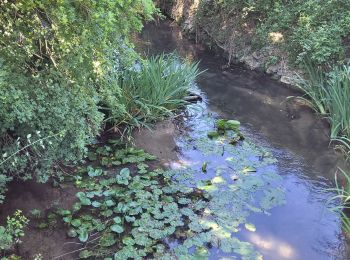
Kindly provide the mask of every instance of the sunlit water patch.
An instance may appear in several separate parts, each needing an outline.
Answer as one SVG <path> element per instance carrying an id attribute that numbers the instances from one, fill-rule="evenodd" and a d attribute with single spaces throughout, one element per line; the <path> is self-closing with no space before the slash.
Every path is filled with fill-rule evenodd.
<path id="1" fill-rule="evenodd" d="M 184 120 L 185 124 L 183 128 L 188 130 L 177 138 L 177 144 L 180 149 L 180 160 L 173 163 L 173 168 L 176 173 L 175 177 L 178 181 L 202 190 L 207 194 L 208 200 L 202 216 L 190 226 L 196 231 L 205 230 L 209 228 L 208 237 L 204 237 L 210 245 L 205 255 L 212 259 L 233 259 L 238 255 L 247 259 L 258 259 L 262 257 L 258 249 L 253 243 L 238 238 L 238 234 L 244 230 L 252 234 L 256 233 L 256 225 L 248 219 L 253 214 L 270 215 L 270 210 L 285 203 L 285 194 L 281 184 L 282 179 L 277 172 L 276 160 L 268 149 L 255 144 L 248 138 L 230 145 L 230 141 L 237 134 L 233 131 L 228 131 L 216 138 L 209 138 L 208 133 L 216 130 L 217 116 L 209 111 L 204 103 L 189 106 Z M 175 251 L 183 251 L 195 245 L 194 241 L 195 237 L 190 237 L 176 247 Z"/>

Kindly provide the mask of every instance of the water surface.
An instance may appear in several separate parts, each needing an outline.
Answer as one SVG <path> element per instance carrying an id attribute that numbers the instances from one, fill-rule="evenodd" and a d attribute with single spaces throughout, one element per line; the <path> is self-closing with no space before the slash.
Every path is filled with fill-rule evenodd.
<path id="1" fill-rule="evenodd" d="M 341 229 L 341 223 L 336 215 L 327 209 L 326 202 L 333 194 L 325 190 L 333 185 L 334 175 L 338 167 L 346 167 L 341 155 L 336 153 L 329 145 L 329 129 L 326 121 L 316 116 L 310 109 L 295 102 L 288 102 L 287 97 L 301 94 L 260 73 L 249 71 L 240 66 L 232 66 L 228 70 L 223 59 L 199 45 L 186 40 L 177 26 L 168 21 L 164 21 L 159 24 L 150 24 L 145 27 L 140 45 L 147 55 L 176 51 L 182 56 L 200 62 L 200 68 L 207 71 L 200 76 L 198 86 L 204 98 L 201 111 L 197 112 L 185 125 L 188 135 L 195 139 L 197 134 L 207 126 L 204 120 L 208 114 L 218 117 L 238 119 L 242 124 L 244 134 L 249 138 L 250 142 L 269 149 L 278 161 L 274 165 L 272 170 L 282 177 L 279 184 L 285 193 L 285 203 L 270 210 L 268 214 L 251 214 L 248 218 L 256 227 L 255 233 L 241 228 L 237 234 L 239 239 L 252 243 L 265 259 L 350 259 L 347 241 Z M 209 171 L 209 175 L 215 176 L 214 172 L 220 164 L 218 157 L 211 157 L 198 152 L 197 147 L 189 145 L 192 140 L 187 139 L 182 135 L 178 135 L 175 141 L 180 149 L 179 156 L 182 161 L 192 162 L 194 167 L 200 168 L 203 161 L 212 160 Z M 214 259 L 235 257 L 213 251 L 210 258 Z"/>

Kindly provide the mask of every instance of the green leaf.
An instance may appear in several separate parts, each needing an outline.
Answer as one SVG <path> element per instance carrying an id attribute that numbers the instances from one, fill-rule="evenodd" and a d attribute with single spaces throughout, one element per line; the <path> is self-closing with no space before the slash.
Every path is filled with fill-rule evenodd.
<path id="1" fill-rule="evenodd" d="M 130 174 L 130 172 L 129 168 L 124 168 L 122 169 L 121 170 L 119 174 L 123 177 L 128 178 L 129 178 Z"/>
<path id="2" fill-rule="evenodd" d="M 115 205 L 116 205 L 114 201 L 112 200 L 106 200 L 105 202 L 106 206 L 111 207 Z"/>
<path id="3" fill-rule="evenodd" d="M 121 218 L 118 216 L 113 218 L 114 223 L 119 224 L 121 223 Z"/>
<path id="4" fill-rule="evenodd" d="M 133 216 L 127 216 L 126 214 L 125 219 L 127 222 L 133 222 L 137 219 Z"/>
<path id="5" fill-rule="evenodd" d="M 113 246 L 116 242 L 116 240 L 113 234 L 111 233 L 104 233 L 101 238 L 99 242 L 102 247 L 108 247 Z"/>
<path id="6" fill-rule="evenodd" d="M 87 230 L 85 229 L 81 229 L 77 232 L 79 233 L 79 237 L 78 237 L 81 242 L 85 243 L 88 239 L 89 236 Z"/>
<path id="7" fill-rule="evenodd" d="M 256 228 L 254 224 L 250 223 L 245 223 L 245 227 L 248 231 L 255 232 L 256 230 Z"/>
<path id="8" fill-rule="evenodd" d="M 64 217 L 63 220 L 65 223 L 70 223 L 72 219 L 72 216 L 66 216 L 68 217 Z"/>
<path id="9" fill-rule="evenodd" d="M 98 208 L 101 206 L 101 203 L 97 201 L 93 201 L 92 204 L 93 207 Z"/>
<path id="10" fill-rule="evenodd" d="M 78 236 L 76 235 L 78 235 L 76 230 L 74 229 L 69 229 L 67 233 L 68 237 L 73 238 Z"/>
<path id="11" fill-rule="evenodd" d="M 207 162 L 203 162 L 202 167 L 202 172 L 206 173 L 207 171 L 207 167 L 208 163 Z"/>
<path id="12" fill-rule="evenodd" d="M 101 176 L 103 172 L 103 170 L 101 169 L 95 169 L 89 166 L 88 169 L 88 174 L 90 177 L 94 177 Z"/>
<path id="13" fill-rule="evenodd" d="M 94 255 L 94 253 L 90 251 L 86 250 L 84 250 L 79 253 L 79 258 L 84 259 L 86 259 Z"/>
<path id="14" fill-rule="evenodd" d="M 91 200 L 89 198 L 85 197 L 86 198 L 81 198 L 80 200 L 81 204 L 87 206 L 91 205 Z"/>
<path id="15" fill-rule="evenodd" d="M 135 244 L 135 242 L 133 238 L 128 236 L 129 237 L 124 237 L 122 240 L 123 244 L 128 245 L 126 246 L 130 245 L 131 245 L 131 246 Z"/>
<path id="16" fill-rule="evenodd" d="M 82 225 L 80 224 L 82 224 L 80 219 L 75 219 L 71 221 L 70 224 L 75 227 L 78 227 Z"/>
<path id="17" fill-rule="evenodd" d="M 115 224 L 111 226 L 111 230 L 114 232 L 118 233 L 119 234 L 123 232 L 124 230 L 125 229 L 121 226 L 117 224 Z"/>
<path id="18" fill-rule="evenodd" d="M 87 197 L 85 193 L 83 192 L 78 192 L 76 195 L 79 199 L 82 205 L 86 205 L 87 206 L 91 205 L 91 200 L 88 198 Z"/>

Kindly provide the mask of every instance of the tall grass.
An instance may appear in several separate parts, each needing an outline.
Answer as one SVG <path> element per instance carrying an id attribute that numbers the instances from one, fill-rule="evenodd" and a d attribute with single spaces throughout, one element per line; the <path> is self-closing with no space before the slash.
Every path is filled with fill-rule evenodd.
<path id="1" fill-rule="evenodd" d="M 305 78 L 298 76 L 295 82 L 299 88 L 305 92 L 305 96 L 300 98 L 307 101 L 319 113 L 328 117 L 330 122 L 331 130 L 330 136 L 333 141 L 338 141 L 347 152 L 348 158 L 350 158 L 350 66 L 339 66 L 335 67 L 328 73 L 323 72 L 321 68 L 314 66 L 309 62 L 305 62 Z"/>
<path id="2" fill-rule="evenodd" d="M 119 79 L 119 83 L 121 90 L 119 94 L 118 100 L 125 108 L 125 112 L 123 115 L 123 119 L 119 118 L 109 117 L 108 120 L 112 122 L 123 123 L 132 127 L 136 127 L 145 126 L 149 123 L 171 115 L 173 111 L 184 106 L 186 102 L 184 98 L 187 96 L 191 86 L 199 74 L 198 63 L 191 63 L 181 58 L 174 54 L 163 54 L 147 59 L 140 67 L 136 67 L 132 70 L 125 71 Z"/>
<path id="3" fill-rule="evenodd" d="M 327 100 L 328 106 L 329 116 L 332 122 L 332 138 L 338 137 L 339 135 L 343 135 L 350 138 L 350 66 L 343 66 L 341 67 L 336 67 L 329 75 L 328 83 L 325 91 L 327 94 Z"/>
<path id="4" fill-rule="evenodd" d="M 337 213 L 341 218 L 343 224 L 343 228 L 346 233 L 350 235 L 350 219 L 347 213 L 349 213 L 348 212 L 350 208 L 350 175 L 343 170 L 339 169 L 341 173 L 345 178 L 346 183 L 342 187 L 339 183 L 337 174 L 335 175 L 335 179 L 336 187 L 328 190 L 333 191 L 337 193 L 338 194 L 332 197 L 331 198 L 329 202 L 334 202 L 338 204 L 337 206 L 331 208 L 331 210 Z"/>
<path id="5" fill-rule="evenodd" d="M 326 84 L 326 79 L 325 75 L 323 71 L 320 67 L 313 66 L 311 62 L 307 60 L 304 64 L 304 68 L 306 76 L 306 78 L 299 75 L 297 77 L 295 80 L 296 85 L 306 94 L 302 97 L 297 97 L 307 102 L 314 110 L 322 114 L 326 114 L 327 108 L 327 93 L 325 92 Z"/>
<path id="6" fill-rule="evenodd" d="M 350 66 L 339 66 L 335 67 L 328 73 L 323 72 L 321 68 L 313 66 L 310 62 L 306 62 L 305 65 L 306 78 L 298 77 L 296 81 L 298 87 L 305 92 L 306 97 L 300 97 L 304 100 L 310 102 L 313 108 L 320 113 L 328 117 L 330 122 L 331 130 L 330 136 L 332 141 L 337 141 L 347 156 L 347 159 L 350 159 Z M 336 201 L 340 200 L 340 205 L 332 208 L 332 210 L 338 213 L 341 218 L 343 225 L 343 229 L 350 235 L 350 219 L 349 215 L 350 207 L 350 175 L 340 168 L 340 171 L 346 180 L 346 186 L 340 186 L 337 179 L 337 173 L 335 176 L 336 187 L 330 190 L 337 192 L 337 195 L 331 198 L 331 201 Z"/>

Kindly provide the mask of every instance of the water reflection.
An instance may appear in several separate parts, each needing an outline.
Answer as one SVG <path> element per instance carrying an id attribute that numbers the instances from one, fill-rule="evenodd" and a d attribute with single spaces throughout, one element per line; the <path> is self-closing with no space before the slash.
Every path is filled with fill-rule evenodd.
<path id="1" fill-rule="evenodd" d="M 221 70 L 223 61 L 211 53 L 204 51 L 202 47 L 191 43 L 179 36 L 180 30 L 166 21 L 157 26 L 153 25 L 147 26 L 142 36 L 149 46 L 141 46 L 149 54 L 176 51 L 182 56 L 201 61 L 201 67 L 208 70 L 199 81 L 199 86 L 207 96 L 208 107 L 201 107 L 202 111 L 194 113 L 196 117 L 189 119 L 185 125 L 192 139 L 198 138 L 198 132 L 209 126 L 208 122 L 201 119 L 202 114 L 214 112 L 221 117 L 238 119 L 242 122 L 245 135 L 255 144 L 269 149 L 278 160 L 277 164 L 263 170 L 277 172 L 281 177 L 277 184 L 282 186 L 286 196 L 286 204 L 272 209 L 265 214 L 251 214 L 248 219 L 255 227 L 254 233 L 238 225 L 236 236 L 242 240 L 251 242 L 266 259 L 350 259 L 347 242 L 341 230 L 341 224 L 337 216 L 326 209 L 326 202 L 332 194 L 323 190 L 331 186 L 336 167 L 344 167 L 344 162 L 341 156 L 328 147 L 329 142 L 327 124 L 318 118 L 307 108 L 301 104 L 286 102 L 286 97 L 299 93 L 282 86 L 260 74 L 246 71 L 239 66 L 226 71 Z M 193 146 L 193 141 L 179 136 L 176 141 L 181 150 L 180 160 L 172 163 L 172 167 L 180 169 L 189 166 L 200 172 L 203 162 L 208 162 L 208 175 L 197 176 L 199 181 L 207 179 L 209 175 L 215 189 L 233 184 L 237 179 L 237 159 L 232 158 L 232 164 L 220 169 L 229 156 L 214 156 L 201 153 L 198 144 Z M 233 259 L 231 255 L 212 249 L 212 259 Z M 259 157 L 240 156 L 240 160 L 246 159 L 251 162 Z M 227 178 L 219 178 L 218 171 L 228 172 Z M 207 214 L 213 213 L 208 210 Z"/>

